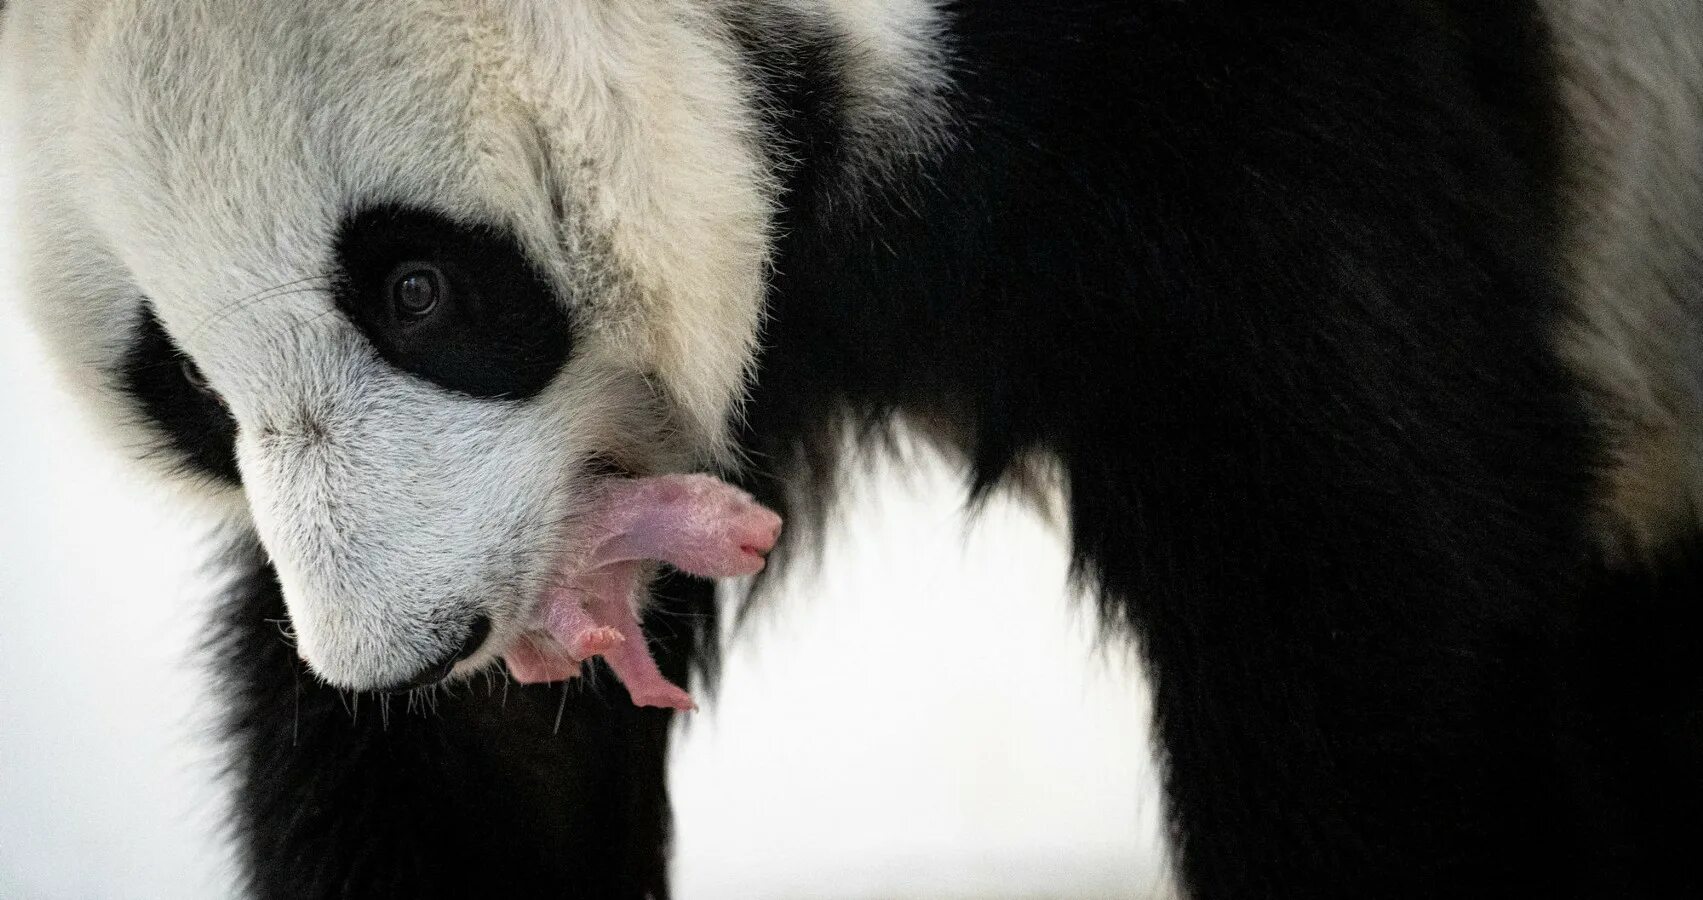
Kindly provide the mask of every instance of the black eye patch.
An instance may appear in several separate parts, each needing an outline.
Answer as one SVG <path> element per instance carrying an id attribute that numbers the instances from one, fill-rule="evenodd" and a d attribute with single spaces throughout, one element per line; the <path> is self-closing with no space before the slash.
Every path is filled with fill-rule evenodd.
<path id="1" fill-rule="evenodd" d="M 166 437 L 166 449 L 181 457 L 187 469 L 233 485 L 241 485 L 235 454 L 236 424 L 222 401 L 209 389 L 193 361 L 178 349 L 150 308 L 139 323 L 134 339 L 123 358 L 117 380 L 121 389 L 135 400 L 151 422 Z"/>
<path id="2" fill-rule="evenodd" d="M 512 237 L 495 228 L 459 223 L 431 211 L 395 206 L 379 206 L 353 215 L 339 230 L 334 249 L 340 273 L 335 290 L 337 304 L 386 361 L 397 368 L 454 391 L 481 398 L 524 399 L 541 391 L 565 365 L 572 348 L 571 322 L 554 292 Z"/>

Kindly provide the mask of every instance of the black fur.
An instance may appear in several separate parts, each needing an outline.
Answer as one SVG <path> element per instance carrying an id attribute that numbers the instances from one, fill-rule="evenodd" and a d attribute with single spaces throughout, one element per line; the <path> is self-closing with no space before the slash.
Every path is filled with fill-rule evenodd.
<path id="1" fill-rule="evenodd" d="M 398 368 L 455 391 L 483 398 L 523 399 L 537 394 L 560 372 L 572 348 L 572 327 L 562 303 L 513 238 L 496 228 L 454 222 L 435 212 L 382 205 L 359 212 L 343 224 L 334 246 L 338 269 L 335 294 L 339 308 L 362 330 L 382 358 Z M 399 318 L 391 300 L 396 277 L 424 266 L 441 275 L 445 294 L 432 315 L 417 323 Z"/>
<path id="2" fill-rule="evenodd" d="M 174 343 L 150 308 L 146 306 L 115 378 L 118 388 L 131 397 L 147 417 L 146 424 L 160 435 L 160 445 L 152 451 L 171 457 L 184 472 L 234 485 L 241 483 L 235 455 L 236 424 L 220 399 L 206 387 L 193 362 Z"/>
<path id="3" fill-rule="evenodd" d="M 1558 725 L 1564 763 L 1571 774 L 1565 815 L 1585 829 L 1584 847 L 1595 880 L 1577 891 L 1585 896 L 1703 897 L 1703 868 L 1696 864 L 1696 848 L 1703 833 L 1703 671 L 1703 552 L 1703 534 L 1694 534 L 1665 554 L 1652 572 L 1626 572 L 1601 568 L 1592 574 L 1583 616 L 1568 636 L 1564 654 L 1569 663 L 1559 684 L 1563 713 Z"/>
<path id="4" fill-rule="evenodd" d="M 1137 629 L 1149 656 L 1183 880 L 1193 897 L 1451 897 L 1520 892 L 1558 897 L 1617 882 L 1615 866 L 1588 871 L 1581 852 L 1590 838 L 1562 797 L 1600 774 L 1563 761 L 1557 680 L 1578 625 L 1595 446 L 1575 387 L 1548 347 L 1562 314 L 1556 276 L 1550 72 L 1531 3 L 1499 16 L 1439 3 L 980 3 L 954 6 L 958 128 L 945 155 L 877 194 L 863 219 L 845 218 L 831 200 L 833 172 L 809 176 L 821 188 L 792 196 L 749 436 L 771 499 L 824 470 L 836 419 L 867 425 L 898 409 L 960 434 L 976 488 L 999 484 L 1032 452 L 1054 455 L 1066 471 L 1076 566 L 1112 621 Z M 796 148 L 825 145 L 811 113 L 778 122 Z M 806 68 L 791 93 L 817 94 Z"/>
<path id="5" fill-rule="evenodd" d="M 938 156 L 900 159 L 883 182 L 851 186 L 843 42 L 795 23 L 738 19 L 752 77 L 769 103 L 770 155 L 787 188 L 761 372 L 744 431 L 753 490 L 796 511 L 823 498 L 840 425 L 878 432 L 898 411 L 958 440 L 978 492 L 1006 483 L 1035 454 L 1055 457 L 1066 476 L 1076 575 L 1096 591 L 1109 622 L 1140 634 L 1150 662 L 1181 876 L 1194 898 L 1615 896 L 1679 885 L 1699 824 L 1665 789 L 1698 795 L 1697 679 L 1688 665 L 1695 579 L 1632 585 L 1593 563 L 1586 527 L 1598 449 L 1576 386 L 1548 348 L 1563 315 L 1557 279 L 1553 80 L 1535 4 L 1349 0 L 1134 2 L 987 0 L 950 5 L 953 130 Z M 663 895 L 665 714 L 629 709 L 611 679 L 605 695 L 570 689 L 558 736 L 555 690 L 510 688 L 506 705 L 477 686 L 441 696 L 431 716 L 359 714 L 304 674 L 272 623 L 283 615 L 275 582 L 256 568 L 236 589 L 224 657 L 233 675 L 241 818 L 250 871 L 262 896 L 445 896 L 515 882 L 584 897 Z M 665 673 L 681 678 L 704 630 L 658 633 Z M 714 610 L 707 586 L 677 578 L 664 587 L 665 609 Z M 1620 595 L 1656 597 L 1621 618 Z"/>
<path id="6" fill-rule="evenodd" d="M 504 677 L 404 696 L 346 694 L 320 683 L 297 657 L 283 630 L 287 619 L 279 586 L 252 539 L 237 540 L 227 561 L 235 572 L 214 653 L 229 701 L 237 833 L 250 893 L 263 898 L 477 897 L 508 890 L 523 896 L 667 898 L 666 855 L 671 828 L 663 779 L 670 717 L 665 711 L 633 707 L 615 677 L 597 660 L 582 681 L 550 686 L 510 685 Z M 684 681 L 691 642 L 671 641 L 677 623 L 713 600 L 711 584 L 672 574 L 661 581 L 646 629 L 662 639 L 657 661 L 667 678 Z"/>

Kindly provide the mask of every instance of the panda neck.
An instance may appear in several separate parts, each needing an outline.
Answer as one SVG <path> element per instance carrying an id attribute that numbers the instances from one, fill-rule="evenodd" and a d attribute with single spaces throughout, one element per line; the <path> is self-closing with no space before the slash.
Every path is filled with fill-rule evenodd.
<path id="1" fill-rule="evenodd" d="M 1039 413 L 1046 404 L 1008 397 L 1014 386 L 1046 391 L 1038 364 L 1069 343 L 1108 268 L 1100 260 L 1123 256 L 1128 226 L 1114 208 L 1136 193 L 1125 188 L 1131 119 L 1127 84 L 1090 83 L 1090 69 L 1055 64 L 1081 48 L 1078 35 L 1056 22 L 1090 18 L 1091 4 L 1065 3 L 1030 12 L 1021 3 L 984 14 L 960 7 L 949 20 L 929 20 L 907 41 L 894 40 L 873 64 L 827 17 L 769 18 L 740 32 L 767 108 L 769 155 L 782 185 L 758 388 L 752 411 L 757 427 L 802 432 L 847 410 L 860 418 L 905 411 L 961 436 L 1013 429 L 984 427 L 987 416 L 1019 408 Z M 1083 168 L 1067 168 L 1041 149 L 1049 131 L 1080 143 L 1072 153 Z M 1091 95 L 1094 102 L 1072 111 L 1073 99 Z"/>

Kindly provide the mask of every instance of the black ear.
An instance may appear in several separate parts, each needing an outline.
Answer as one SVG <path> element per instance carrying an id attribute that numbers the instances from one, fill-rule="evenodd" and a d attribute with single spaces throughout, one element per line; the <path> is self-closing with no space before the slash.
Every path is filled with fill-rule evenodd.
<path id="1" fill-rule="evenodd" d="M 121 389 L 136 401 L 151 427 L 163 437 L 157 450 L 176 458 L 185 470 L 232 485 L 241 485 L 235 454 L 236 424 L 223 402 L 207 386 L 193 360 L 175 345 L 149 305 L 145 304 L 132 342 L 122 361 L 117 380 Z"/>

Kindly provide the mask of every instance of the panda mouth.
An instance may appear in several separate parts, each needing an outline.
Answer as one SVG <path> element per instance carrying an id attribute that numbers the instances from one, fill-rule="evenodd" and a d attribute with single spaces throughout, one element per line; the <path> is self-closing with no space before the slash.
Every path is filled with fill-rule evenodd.
<path id="1" fill-rule="evenodd" d="M 523 683 L 554 682 L 578 676 L 585 661 L 600 655 L 626 688 L 635 705 L 687 710 L 697 708 L 689 693 L 662 676 L 638 619 L 654 562 L 663 562 L 689 574 L 709 578 L 750 576 L 762 570 L 781 532 L 782 519 L 744 492 L 712 476 L 698 474 L 603 478 L 591 517 L 584 531 L 587 549 L 558 565 L 525 630 L 502 655 L 513 677 Z"/>

